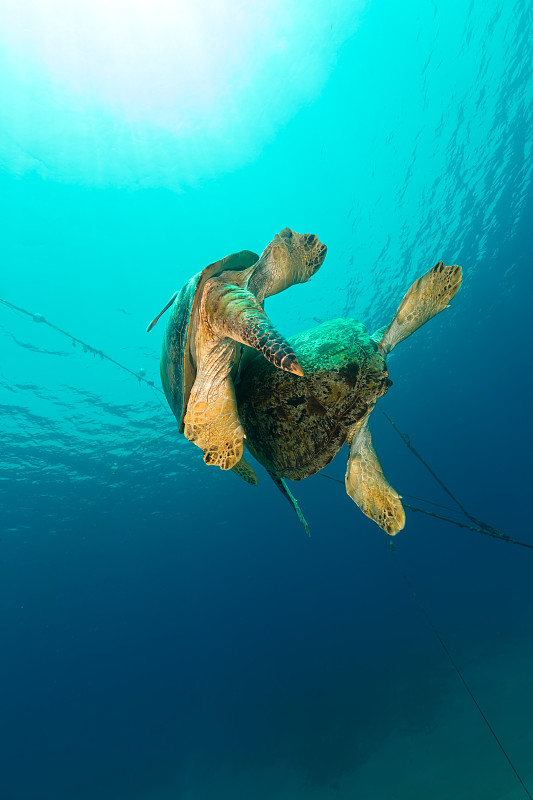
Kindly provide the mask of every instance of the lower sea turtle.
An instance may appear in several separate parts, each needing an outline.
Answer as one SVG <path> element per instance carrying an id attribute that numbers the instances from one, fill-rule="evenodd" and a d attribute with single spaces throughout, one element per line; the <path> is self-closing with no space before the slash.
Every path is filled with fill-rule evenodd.
<path id="1" fill-rule="evenodd" d="M 378 398 L 384 395 L 391 383 L 388 376 L 386 357 L 396 345 L 445 308 L 461 286 L 462 272 L 459 266 L 446 266 L 441 261 L 411 286 L 389 325 L 370 335 L 362 323 L 351 319 L 338 319 L 323 323 L 290 339 L 290 344 L 303 371 L 303 376 L 289 374 L 275 369 L 264 359 L 254 358 L 242 373 L 236 388 L 239 416 L 245 431 L 247 448 L 264 465 L 278 486 L 293 505 L 304 527 L 308 530 L 297 504 L 283 479 L 300 480 L 316 473 L 329 463 L 346 441 L 350 448 L 345 481 L 347 492 L 363 512 L 389 534 L 395 534 L 405 526 L 405 516 L 399 495 L 387 482 L 372 444 L 368 424 L 368 418 Z"/>
<path id="2" fill-rule="evenodd" d="M 277 369 L 299 376 L 303 374 L 291 346 L 274 327 L 263 310 L 264 300 L 294 284 L 308 281 L 323 263 L 327 249 L 313 234 L 298 234 L 285 227 L 269 244 L 260 257 L 249 251 L 240 251 L 212 264 L 189 280 L 148 327 L 150 331 L 167 308 L 171 308 L 163 340 L 160 367 L 162 385 L 169 404 L 184 435 L 202 449 L 205 462 L 226 469 L 233 469 L 246 480 L 255 484 L 256 478 L 251 469 L 242 458 L 244 431 L 238 416 L 233 382 L 238 372 L 245 368 L 246 358 L 256 350 Z"/>

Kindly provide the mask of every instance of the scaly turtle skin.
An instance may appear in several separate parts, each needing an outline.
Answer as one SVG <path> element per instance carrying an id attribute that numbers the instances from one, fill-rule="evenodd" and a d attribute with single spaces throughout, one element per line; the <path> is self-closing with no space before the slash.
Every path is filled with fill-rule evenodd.
<path id="1" fill-rule="evenodd" d="M 459 266 L 447 267 L 440 262 L 410 287 L 391 323 L 371 336 L 361 322 L 349 319 L 339 319 L 324 323 L 289 340 L 305 375 L 301 377 L 276 370 L 263 359 L 254 359 L 243 373 L 237 388 L 239 416 L 246 432 L 246 444 L 252 453 L 267 469 L 281 490 L 293 505 L 303 525 L 308 528 L 296 503 L 282 479 L 300 480 L 316 473 L 330 462 L 346 441 L 351 446 L 346 475 L 346 490 L 362 511 L 389 534 L 395 534 L 405 526 L 405 515 L 399 496 L 386 480 L 373 447 L 367 423 L 372 409 L 391 384 L 388 376 L 386 357 L 393 347 L 446 307 L 460 287 L 462 274 Z"/>
<path id="2" fill-rule="evenodd" d="M 301 376 L 302 370 L 290 345 L 274 327 L 263 310 L 264 300 L 296 283 L 307 282 L 323 263 L 327 249 L 313 234 L 297 234 L 286 228 L 276 236 L 259 257 L 250 251 L 241 251 L 212 264 L 191 278 L 151 323 L 148 330 L 152 328 L 161 314 L 171 307 L 163 340 L 160 367 L 162 385 L 169 404 L 184 435 L 202 449 L 206 463 L 235 471 L 251 483 L 257 482 L 253 471 L 242 458 L 244 432 L 238 416 L 233 381 L 240 362 L 244 365 L 251 349 L 259 352 L 278 369 Z"/>

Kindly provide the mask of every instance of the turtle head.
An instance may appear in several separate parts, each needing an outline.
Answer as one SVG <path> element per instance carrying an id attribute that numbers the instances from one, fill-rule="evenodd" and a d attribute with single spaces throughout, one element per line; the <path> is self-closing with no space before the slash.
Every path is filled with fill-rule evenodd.
<path id="1" fill-rule="evenodd" d="M 315 234 L 299 234 L 286 227 L 276 236 L 271 244 L 273 258 L 282 261 L 287 260 L 293 277 L 292 283 L 299 283 L 307 281 L 317 272 L 325 259 L 327 252 L 327 247 L 319 240 Z"/>
<path id="2" fill-rule="evenodd" d="M 299 234 L 286 227 L 278 234 L 274 238 L 263 252 L 254 272 L 253 281 L 254 286 L 251 290 L 266 297 L 276 294 L 294 284 L 306 282 L 315 274 L 322 264 L 327 254 L 327 247 L 313 234 Z"/>

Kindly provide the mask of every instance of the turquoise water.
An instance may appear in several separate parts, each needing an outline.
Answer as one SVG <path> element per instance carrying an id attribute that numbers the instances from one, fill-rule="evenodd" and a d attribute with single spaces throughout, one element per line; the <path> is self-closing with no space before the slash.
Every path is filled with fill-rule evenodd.
<path id="1" fill-rule="evenodd" d="M 4 800 L 330 800 L 427 800 L 521 800 L 533 792 L 532 551 L 410 510 L 391 557 L 388 540 L 335 483 L 318 476 L 290 485 L 311 525 L 310 539 L 260 466 L 258 488 L 203 463 L 200 451 L 180 435 L 159 387 L 160 324 L 147 336 L 145 326 L 193 273 L 234 250 L 262 250 L 283 227 L 314 233 L 329 246 L 326 261 L 313 280 L 266 301 L 269 316 L 288 337 L 325 319 L 354 316 L 373 330 L 389 321 L 409 284 L 438 260 L 463 265 L 465 283 L 450 308 L 396 349 L 388 364 L 393 384 L 381 406 L 470 513 L 515 539 L 533 546 L 530 515 L 531 379 L 528 363 L 532 255 L 532 5 L 527 2 L 314 2 L 227 2 L 79 3 L 29 1 L 18 6 L 0 1 L 0 260 L 0 326 L 1 479 L 0 484 L 0 797 Z M 374 442 L 389 480 L 409 504 L 455 518 L 451 500 L 377 410 L 370 419 Z M 343 482 L 347 448 L 324 472 Z M 443 648 L 443 643 L 477 702 L 478 709 Z"/>

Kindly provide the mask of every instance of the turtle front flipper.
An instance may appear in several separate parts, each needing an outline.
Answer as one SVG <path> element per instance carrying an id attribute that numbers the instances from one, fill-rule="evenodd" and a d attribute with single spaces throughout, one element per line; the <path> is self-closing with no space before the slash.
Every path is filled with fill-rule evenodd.
<path id="1" fill-rule="evenodd" d="M 377 523 L 379 527 L 389 534 L 394 535 L 404 528 L 405 522 L 405 514 L 399 495 L 389 484 L 386 479 L 372 444 L 370 432 L 368 428 L 368 413 L 365 418 L 354 425 L 350 430 L 348 437 L 350 452 L 345 479 L 347 493 L 354 501 L 365 515 Z"/>
<path id="2" fill-rule="evenodd" d="M 225 282 L 221 279 L 214 278 L 207 282 L 202 300 L 200 316 L 203 325 L 221 339 L 228 338 L 257 350 L 275 366 L 283 370 L 302 376 L 303 372 L 291 346 L 274 327 L 255 296 L 247 290 Z"/>
<path id="3" fill-rule="evenodd" d="M 437 314 L 444 310 L 459 289 L 462 281 L 462 268 L 456 265 L 446 267 L 441 260 L 413 284 L 404 297 L 392 321 L 385 329 L 378 343 L 385 356 L 398 344 Z"/>

